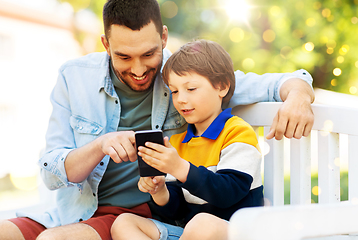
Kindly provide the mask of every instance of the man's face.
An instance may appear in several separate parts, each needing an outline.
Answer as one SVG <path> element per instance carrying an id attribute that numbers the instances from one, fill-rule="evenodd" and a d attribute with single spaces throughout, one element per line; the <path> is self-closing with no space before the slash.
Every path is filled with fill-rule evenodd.
<path id="1" fill-rule="evenodd" d="M 166 45 L 168 34 L 167 26 L 163 26 L 163 35 L 161 36 L 157 31 L 153 21 L 138 31 L 134 31 L 124 26 L 116 25 L 112 25 L 110 31 L 110 36 L 108 40 L 102 35 L 102 42 L 107 52 L 111 58 L 113 68 L 117 77 L 134 91 L 144 91 L 151 87 L 162 65 L 163 51 L 162 51 Z"/>

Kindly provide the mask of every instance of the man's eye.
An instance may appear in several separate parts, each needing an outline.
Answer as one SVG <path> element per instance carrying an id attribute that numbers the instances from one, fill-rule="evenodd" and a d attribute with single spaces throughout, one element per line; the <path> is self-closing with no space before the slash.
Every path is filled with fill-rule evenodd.
<path id="1" fill-rule="evenodd" d="M 153 56 L 154 53 L 152 52 L 153 53 L 149 53 L 144 55 L 145 57 L 149 57 Z"/>

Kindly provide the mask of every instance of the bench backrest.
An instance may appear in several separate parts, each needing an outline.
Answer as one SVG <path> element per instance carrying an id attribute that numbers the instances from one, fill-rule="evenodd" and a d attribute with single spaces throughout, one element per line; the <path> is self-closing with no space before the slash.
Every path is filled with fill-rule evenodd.
<path id="1" fill-rule="evenodd" d="M 289 165 L 290 185 L 290 204 L 311 204 L 311 174 L 316 163 L 317 165 L 318 177 L 318 186 L 314 188 L 318 193 L 318 204 L 340 202 L 340 170 L 348 167 L 348 200 L 358 199 L 358 150 L 358 127 L 356 127 L 358 118 L 358 109 L 330 106 L 318 104 L 313 104 L 312 107 L 315 117 L 313 129 L 309 137 L 304 137 L 299 140 L 294 139 L 276 140 L 267 140 L 260 136 L 261 141 L 262 151 L 264 155 L 264 187 L 265 205 L 279 206 L 284 204 L 284 178 L 286 166 L 284 164 Z M 255 130 L 259 136 L 260 127 L 264 128 L 264 137 L 268 133 L 274 117 L 282 103 L 269 102 L 267 103 L 260 103 L 244 106 L 235 107 L 232 112 L 242 118 L 254 127 Z M 340 154 L 347 158 L 347 166 L 343 166 Z M 342 154 L 343 150 L 347 151 Z"/>

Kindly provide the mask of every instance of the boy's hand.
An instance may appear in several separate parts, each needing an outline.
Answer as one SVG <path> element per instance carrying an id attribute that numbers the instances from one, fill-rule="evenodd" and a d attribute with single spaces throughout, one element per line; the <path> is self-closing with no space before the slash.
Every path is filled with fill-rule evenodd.
<path id="1" fill-rule="evenodd" d="M 168 173 L 172 175 L 181 182 L 185 182 L 189 171 L 190 165 L 188 162 L 180 157 L 177 151 L 169 142 L 168 137 L 164 137 L 164 146 L 159 144 L 148 142 L 144 145 L 147 147 L 138 147 L 139 152 L 138 153 L 147 164 L 163 172 Z"/>
<path id="2" fill-rule="evenodd" d="M 141 177 L 139 181 L 138 182 L 138 189 L 143 192 L 147 192 L 151 194 L 154 194 L 163 189 L 163 188 L 165 184 L 165 177 L 163 176 L 158 176 L 154 177 Z"/>
<path id="3" fill-rule="evenodd" d="M 160 206 L 163 206 L 168 203 L 169 199 L 169 192 L 167 188 L 166 189 L 165 178 L 164 176 L 156 176 L 154 177 L 141 177 L 138 183 L 138 187 L 140 191 L 150 193 L 155 203 Z"/>

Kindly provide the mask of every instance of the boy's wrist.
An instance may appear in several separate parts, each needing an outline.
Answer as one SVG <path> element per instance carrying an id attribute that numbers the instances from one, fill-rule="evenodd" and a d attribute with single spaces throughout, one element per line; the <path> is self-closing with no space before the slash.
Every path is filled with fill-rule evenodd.
<path id="1" fill-rule="evenodd" d="M 166 186 L 166 184 L 164 184 L 164 186 L 160 188 L 157 192 L 153 193 L 151 193 L 151 195 L 155 203 L 160 206 L 163 206 L 167 204 L 169 200 L 169 192 Z"/>
<path id="2" fill-rule="evenodd" d="M 183 183 L 186 182 L 190 167 L 190 163 L 187 161 L 181 158 L 181 160 L 179 166 L 170 174 L 172 175 L 178 180 Z"/>

